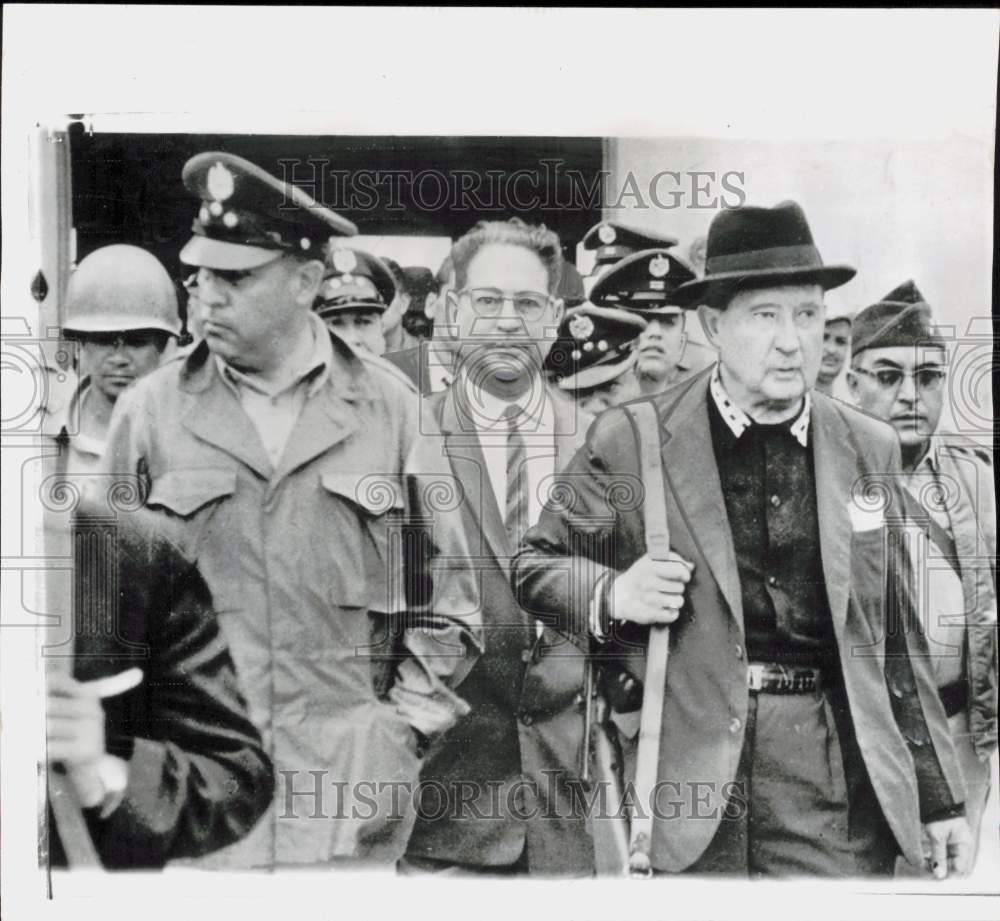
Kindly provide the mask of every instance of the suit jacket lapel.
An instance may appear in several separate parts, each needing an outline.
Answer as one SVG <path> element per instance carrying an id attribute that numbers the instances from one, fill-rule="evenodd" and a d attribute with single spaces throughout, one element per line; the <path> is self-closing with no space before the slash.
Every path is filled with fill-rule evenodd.
<path id="1" fill-rule="evenodd" d="M 743 620 L 742 597 L 735 552 L 710 433 L 707 402 L 709 377 L 705 376 L 687 390 L 664 423 L 662 454 L 667 490 L 668 511 L 673 511 L 672 520 L 684 522 L 692 542 L 700 550 L 732 612 L 742 627 Z"/>
<path id="2" fill-rule="evenodd" d="M 836 631 L 840 636 L 846 619 L 850 585 L 850 559 L 852 528 L 849 510 L 853 485 L 858 475 L 856 449 L 848 427 L 835 408 L 825 400 L 814 397 L 811 418 L 810 447 L 813 452 L 821 553 L 827 597 Z"/>
<path id="3" fill-rule="evenodd" d="M 496 500 L 490 480 L 485 457 L 481 449 L 477 433 L 469 427 L 463 430 L 455 404 L 454 391 L 450 389 L 444 393 L 441 405 L 440 425 L 445 438 L 446 449 L 455 475 L 462 485 L 471 514 L 481 536 L 505 571 L 509 573 L 509 562 L 512 552 L 503 519 Z"/>

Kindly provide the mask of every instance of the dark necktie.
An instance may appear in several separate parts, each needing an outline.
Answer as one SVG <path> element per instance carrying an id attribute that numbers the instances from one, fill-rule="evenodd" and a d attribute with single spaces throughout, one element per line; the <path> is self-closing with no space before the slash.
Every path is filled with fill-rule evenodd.
<path id="1" fill-rule="evenodd" d="M 528 524 L 528 487 L 526 465 L 526 445 L 523 436 L 516 425 L 523 408 L 516 404 L 511 404 L 504 412 L 503 417 L 507 424 L 506 485 L 505 524 L 512 552 L 514 552 Z"/>

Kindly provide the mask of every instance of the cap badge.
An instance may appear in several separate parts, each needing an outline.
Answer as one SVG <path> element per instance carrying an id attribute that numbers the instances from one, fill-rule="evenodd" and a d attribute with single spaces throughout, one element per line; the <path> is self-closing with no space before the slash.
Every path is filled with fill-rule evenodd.
<path id="1" fill-rule="evenodd" d="M 214 200 L 221 202 L 231 197 L 235 189 L 234 177 L 230 171 L 219 161 L 209 169 L 207 176 L 207 190 Z"/>
<path id="2" fill-rule="evenodd" d="M 650 260 L 649 267 L 649 272 L 652 277 L 657 278 L 663 278 L 669 273 L 670 267 L 670 263 L 667 257 L 658 254 Z"/>
<path id="3" fill-rule="evenodd" d="M 599 227 L 598 234 L 599 240 L 606 245 L 613 244 L 616 238 L 616 233 L 614 228 L 608 224 L 604 224 Z"/>
<path id="4" fill-rule="evenodd" d="M 581 340 L 586 340 L 594 333 L 594 324 L 591 318 L 585 315 L 579 315 L 570 320 L 568 326 L 570 334 L 576 339 Z"/>
<path id="5" fill-rule="evenodd" d="M 346 274 L 352 272 L 357 266 L 357 259 L 356 255 L 352 250 L 345 248 L 336 248 L 333 254 L 333 266 L 339 272 Z"/>

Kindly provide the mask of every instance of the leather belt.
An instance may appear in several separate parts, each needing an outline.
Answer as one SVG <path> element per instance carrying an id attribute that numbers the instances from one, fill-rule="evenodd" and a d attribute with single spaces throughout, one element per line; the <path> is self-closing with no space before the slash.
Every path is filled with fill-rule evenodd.
<path id="1" fill-rule="evenodd" d="M 937 689 L 939 696 L 943 704 L 947 716 L 951 717 L 965 709 L 968 702 L 968 684 L 963 680 L 959 680 Z"/>
<path id="2" fill-rule="evenodd" d="M 789 666 L 767 663 L 750 663 L 747 670 L 748 690 L 762 693 L 783 694 L 800 694 L 811 693 L 821 686 L 822 673 L 819 668 L 809 667 Z"/>

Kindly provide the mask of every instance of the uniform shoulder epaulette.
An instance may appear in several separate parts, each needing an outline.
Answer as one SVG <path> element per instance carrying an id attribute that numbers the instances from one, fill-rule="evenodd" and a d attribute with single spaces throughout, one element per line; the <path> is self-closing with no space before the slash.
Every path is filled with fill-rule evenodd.
<path id="1" fill-rule="evenodd" d="M 988 466 L 993 466 L 994 460 L 994 453 L 992 448 L 983 445 L 964 435 L 949 433 L 943 433 L 938 436 L 939 446 L 951 452 L 974 456 Z"/>

